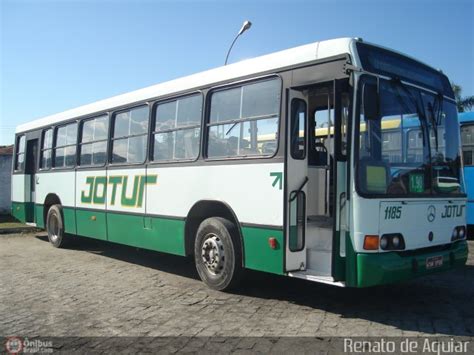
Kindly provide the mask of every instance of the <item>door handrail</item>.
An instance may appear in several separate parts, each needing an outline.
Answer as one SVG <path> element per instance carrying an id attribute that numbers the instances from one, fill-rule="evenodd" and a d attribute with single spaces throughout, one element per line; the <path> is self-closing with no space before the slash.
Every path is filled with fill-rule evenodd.
<path id="1" fill-rule="evenodd" d="M 307 176 L 306 176 L 303 182 L 300 187 L 296 190 L 291 192 L 289 198 L 289 202 L 292 202 L 298 195 L 304 187 L 309 180 Z"/>

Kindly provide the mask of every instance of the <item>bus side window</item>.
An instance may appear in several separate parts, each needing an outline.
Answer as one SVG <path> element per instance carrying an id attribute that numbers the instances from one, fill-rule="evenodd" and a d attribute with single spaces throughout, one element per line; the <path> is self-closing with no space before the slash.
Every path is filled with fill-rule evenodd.
<path id="1" fill-rule="evenodd" d="M 56 128 L 55 133 L 55 137 L 53 153 L 54 159 L 53 166 L 57 168 L 73 167 L 76 163 L 76 151 L 77 129 L 77 123 L 76 122 L 69 124 Z"/>
<path id="2" fill-rule="evenodd" d="M 107 152 L 107 140 L 109 120 L 107 115 L 105 115 L 83 121 L 81 128 L 81 138 L 79 146 L 80 147 L 79 158 L 79 165 L 83 166 L 102 165 L 106 164 Z"/>
<path id="3" fill-rule="evenodd" d="M 300 99 L 293 99 L 291 105 L 291 147 L 291 154 L 294 159 L 304 159 L 306 155 L 306 116 L 307 106 L 305 101 Z"/>
<path id="4" fill-rule="evenodd" d="M 348 135 L 348 124 L 350 108 L 350 94 L 346 92 L 345 92 L 341 94 L 341 145 L 342 145 L 341 149 L 341 153 L 345 156 L 347 155 Z"/>
<path id="5" fill-rule="evenodd" d="M 463 156 L 463 161 L 465 166 L 470 166 L 474 165 L 473 163 L 474 141 L 474 125 L 463 125 L 461 129 L 462 152 Z"/>
<path id="6" fill-rule="evenodd" d="M 329 93 L 319 93 L 313 97 L 313 101 L 315 102 L 316 108 L 314 112 L 314 137 L 312 153 L 310 157 L 310 164 L 314 166 L 325 166 L 329 165 L 328 156 L 330 157 L 332 153 L 333 138 L 334 112 L 332 101 L 332 95 Z"/>
<path id="7" fill-rule="evenodd" d="M 47 169 L 51 168 L 52 164 L 52 135 L 53 137 L 52 129 L 48 129 L 44 131 L 43 130 L 42 140 L 41 153 L 40 164 L 40 168 L 43 169 Z"/>
<path id="8" fill-rule="evenodd" d="M 157 104 L 155 115 L 155 126 L 153 130 L 153 152 L 152 161 L 192 160 L 196 159 L 199 152 L 199 148 L 202 107 L 202 94 L 193 95 Z"/>
<path id="9" fill-rule="evenodd" d="M 146 153 L 148 125 L 148 113 L 149 111 L 147 106 L 142 106 L 116 113 L 113 124 L 112 149 L 111 164 L 120 163 L 134 164 L 145 162 Z"/>
<path id="10" fill-rule="evenodd" d="M 22 135 L 17 138 L 16 150 L 15 167 L 15 171 L 23 171 L 25 167 L 25 135 Z"/>
<path id="11" fill-rule="evenodd" d="M 207 158 L 221 158 L 271 156 L 276 152 L 279 120 L 281 85 L 280 79 L 276 78 L 251 83 L 236 87 L 212 91 L 209 118 L 207 125 L 208 142 L 207 147 Z"/>

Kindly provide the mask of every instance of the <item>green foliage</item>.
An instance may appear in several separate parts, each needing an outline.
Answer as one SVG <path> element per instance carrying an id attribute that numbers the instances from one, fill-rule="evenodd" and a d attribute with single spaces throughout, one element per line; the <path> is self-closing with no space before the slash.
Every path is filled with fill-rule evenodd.
<path id="1" fill-rule="evenodd" d="M 455 100 L 456 98 L 457 108 L 458 112 L 463 112 L 472 110 L 474 106 L 474 96 L 472 96 L 462 97 L 462 88 L 461 86 L 454 83 L 452 83 L 452 88 L 454 92 Z"/>

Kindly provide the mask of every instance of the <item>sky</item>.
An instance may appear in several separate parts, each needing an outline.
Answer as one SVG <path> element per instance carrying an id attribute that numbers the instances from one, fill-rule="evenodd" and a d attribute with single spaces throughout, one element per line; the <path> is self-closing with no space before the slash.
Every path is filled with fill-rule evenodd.
<path id="1" fill-rule="evenodd" d="M 245 20 L 250 20 L 253 25 L 236 43 L 229 58 L 229 63 L 316 41 L 340 37 L 361 37 L 365 40 L 401 51 L 444 71 L 452 81 L 462 86 L 464 96 L 474 94 L 474 0 L 375 0 L 235 1 L 84 0 L 0 0 L 0 145 L 13 143 L 15 127 L 19 124 L 95 101 L 222 65 L 231 42 Z"/>

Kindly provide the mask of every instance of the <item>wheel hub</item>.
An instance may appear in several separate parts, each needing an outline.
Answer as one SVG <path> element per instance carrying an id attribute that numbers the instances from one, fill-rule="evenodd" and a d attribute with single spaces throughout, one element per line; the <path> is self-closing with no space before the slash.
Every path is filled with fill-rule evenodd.
<path id="1" fill-rule="evenodd" d="M 55 215 L 51 215 L 49 219 L 48 227 L 48 231 L 51 241 L 55 242 L 59 237 L 59 224 L 56 216 Z"/>
<path id="2" fill-rule="evenodd" d="M 205 238 L 201 248 L 202 250 L 201 254 L 204 265 L 205 265 L 210 273 L 215 275 L 221 273 L 224 267 L 225 253 L 223 244 L 221 240 L 217 235 L 213 234 L 208 234 Z"/>

